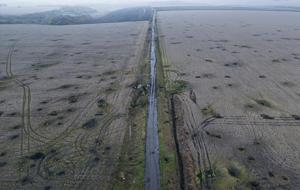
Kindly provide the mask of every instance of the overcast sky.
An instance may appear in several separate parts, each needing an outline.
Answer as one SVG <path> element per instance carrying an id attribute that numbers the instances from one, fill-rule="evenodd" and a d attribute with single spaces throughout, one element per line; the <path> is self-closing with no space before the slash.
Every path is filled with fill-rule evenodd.
<path id="1" fill-rule="evenodd" d="M 203 4 L 214 5 L 253 5 L 251 6 L 260 5 L 273 5 L 300 6 L 300 0 L 186 0 L 188 1 L 182 0 L 0 0 L 0 3 L 4 3 L 10 5 L 34 5 L 32 4 L 39 5 L 70 5 L 91 4 L 125 4 L 129 3 L 131 4 L 144 2 L 142 3 L 157 2 L 164 2 L 168 1 L 181 2 L 195 2 Z"/>

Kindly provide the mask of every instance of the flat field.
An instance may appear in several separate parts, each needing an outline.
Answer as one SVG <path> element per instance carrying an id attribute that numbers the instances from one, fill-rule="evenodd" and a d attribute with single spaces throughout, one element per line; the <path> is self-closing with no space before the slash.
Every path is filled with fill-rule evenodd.
<path id="1" fill-rule="evenodd" d="M 117 178 L 125 136 L 131 124 L 129 110 L 140 73 L 139 68 L 144 61 L 143 53 L 148 27 L 148 22 L 123 23 L 73 26 L 4 25 L 0 25 L 0 175 L 1 189 L 102 189 L 110 189 L 114 185 L 113 181 Z"/>
<path id="2" fill-rule="evenodd" d="M 160 11 L 158 17 L 159 41 L 167 88 L 174 98 L 176 125 L 179 148 L 181 154 L 185 187 L 192 189 L 244 189 L 300 189 L 300 148 L 299 144 L 300 126 L 300 25 L 300 13 L 286 12 L 246 11 Z"/>

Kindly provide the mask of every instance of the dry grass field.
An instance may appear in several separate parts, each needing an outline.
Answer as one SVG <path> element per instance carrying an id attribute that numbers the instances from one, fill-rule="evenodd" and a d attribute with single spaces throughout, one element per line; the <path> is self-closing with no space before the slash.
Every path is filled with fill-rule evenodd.
<path id="1" fill-rule="evenodd" d="M 148 28 L 148 22 L 123 23 L 73 26 L 4 25 L 0 25 L 0 171 L 1 189 L 72 189 L 93 189 L 97 188 L 106 189 L 111 189 L 119 173 L 121 153 L 125 151 L 123 142 L 129 130 L 129 137 L 135 134 L 129 109 L 135 106 L 132 102 L 136 89 L 141 87 L 137 82 L 140 76 L 140 67 L 144 62 L 143 52 Z M 120 179 L 126 180 L 124 176 L 120 175 Z M 143 144 L 134 144 L 143 148 Z M 143 167 L 143 160 L 139 163 Z"/>
<path id="2" fill-rule="evenodd" d="M 300 25 L 300 13 L 286 12 L 240 11 L 163 11 L 158 13 L 159 42 L 167 90 L 174 98 L 176 126 L 179 148 L 182 161 L 185 187 L 190 189 L 300 189 L 300 148 L 299 144 L 300 130 Z"/>
<path id="3" fill-rule="evenodd" d="M 180 11 L 157 11 L 157 72 L 156 86 L 157 116 L 159 144 L 160 189 L 214 189 L 218 190 L 241 189 L 300 189 L 300 148 L 299 144 L 300 130 L 300 21 L 300 12 L 250 11 L 233 11 L 184 10 Z M 0 25 L 0 189 L 118 189 L 143 189 L 148 179 L 144 179 L 145 165 L 145 139 L 149 83 L 149 64 L 150 42 L 150 23 L 141 21 L 107 24 L 97 24 L 70 26 L 22 25 Z"/>

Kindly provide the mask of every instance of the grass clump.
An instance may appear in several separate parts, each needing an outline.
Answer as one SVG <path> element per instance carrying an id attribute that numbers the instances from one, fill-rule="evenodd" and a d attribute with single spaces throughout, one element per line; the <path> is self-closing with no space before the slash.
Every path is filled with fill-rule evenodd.
<path id="1" fill-rule="evenodd" d="M 118 83 L 114 82 L 112 82 L 109 87 L 105 89 L 105 92 L 108 94 L 115 92 L 120 88 L 120 85 Z"/>
<path id="2" fill-rule="evenodd" d="M 274 120 L 273 119 L 275 118 L 266 114 L 261 114 L 260 116 L 264 119 Z"/>
<path id="3" fill-rule="evenodd" d="M 273 106 L 273 104 L 269 101 L 265 99 L 255 99 L 254 101 L 258 104 L 265 107 L 272 108 Z"/>
<path id="4" fill-rule="evenodd" d="M 45 154 L 41 152 L 38 152 L 34 154 L 29 157 L 31 160 L 40 160 L 45 158 L 47 156 Z"/>
<path id="5" fill-rule="evenodd" d="M 241 177 L 242 173 L 241 168 L 235 163 L 231 163 L 227 169 L 228 170 L 228 174 L 233 177 L 237 178 Z"/>
<path id="6" fill-rule="evenodd" d="M 201 109 L 202 114 L 206 116 L 210 116 L 208 115 L 214 116 L 218 115 L 215 110 L 211 104 L 210 104 L 205 107 Z"/>
<path id="7" fill-rule="evenodd" d="M 188 85 L 188 83 L 186 81 L 182 80 L 176 80 L 172 82 L 169 87 L 169 90 L 168 90 L 170 94 L 174 95 L 175 94 L 179 94 L 183 92 L 187 89 Z"/>
<path id="8" fill-rule="evenodd" d="M 97 104 L 98 108 L 102 108 L 103 109 L 107 107 L 108 105 L 109 104 L 105 101 L 107 100 L 101 99 L 99 100 L 98 100 Z"/>
<path id="9" fill-rule="evenodd" d="M 134 98 L 133 98 L 130 106 L 132 107 L 130 108 L 145 108 L 148 104 L 148 94 L 147 85 L 145 84 L 139 84 L 137 83 L 132 86 L 134 90 L 135 95 Z"/>
<path id="10" fill-rule="evenodd" d="M 256 108 L 256 104 L 254 103 L 247 103 L 247 105 L 246 103 L 244 107 L 247 109 L 255 109 Z"/>
<path id="11" fill-rule="evenodd" d="M 91 129 L 96 127 L 97 126 L 97 122 L 96 119 L 92 118 L 94 119 L 92 119 L 88 121 L 82 125 L 82 128 L 87 129 Z"/>
<path id="12" fill-rule="evenodd" d="M 213 165 L 215 176 L 213 182 L 213 189 L 244 189 L 248 186 L 249 182 L 252 178 L 250 174 L 247 171 L 245 167 L 234 161 L 227 161 L 223 162 L 217 162 Z"/>
<path id="13" fill-rule="evenodd" d="M 139 97 L 134 101 L 131 102 L 131 108 L 136 108 L 138 107 L 143 108 L 147 106 L 148 102 L 148 98 L 145 96 L 141 96 Z"/>
<path id="14" fill-rule="evenodd" d="M 102 75 L 107 75 L 105 76 L 109 75 L 112 75 L 116 73 L 118 71 L 111 70 L 109 71 L 105 71 L 107 72 L 102 73 Z"/>
<path id="15" fill-rule="evenodd" d="M 261 108 L 256 102 L 251 100 L 251 102 L 246 103 L 244 106 L 244 108 L 246 111 L 257 112 L 261 110 Z"/>

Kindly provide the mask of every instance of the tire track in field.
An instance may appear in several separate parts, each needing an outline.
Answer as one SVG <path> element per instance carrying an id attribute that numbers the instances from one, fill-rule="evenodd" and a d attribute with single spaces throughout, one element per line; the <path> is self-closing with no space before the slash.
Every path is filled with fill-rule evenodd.
<path id="1" fill-rule="evenodd" d="M 92 107 L 92 105 L 96 103 L 96 102 L 101 96 L 101 94 L 105 91 L 103 90 L 102 90 L 98 92 L 96 96 L 89 101 L 83 108 L 83 111 L 78 114 L 77 115 L 74 120 L 72 120 L 70 124 L 67 127 L 66 126 L 64 131 L 60 133 L 61 134 L 51 140 L 46 144 L 46 147 L 50 148 L 49 147 L 54 145 L 63 140 L 69 135 L 73 132 L 78 129 L 78 125 L 82 119 L 83 118 L 87 115 L 90 107 Z M 124 72 L 121 72 L 121 79 L 118 81 L 121 82 L 123 78 Z M 123 71 L 124 71 L 124 69 L 120 69 Z M 122 68 L 124 68 L 123 66 Z M 71 128 L 73 129 L 70 129 Z"/>
<path id="2" fill-rule="evenodd" d="M 21 138 L 21 143 L 20 148 L 21 152 L 21 156 L 23 156 L 24 150 L 24 126 L 26 125 L 25 116 L 25 103 L 24 105 L 26 98 L 26 91 L 23 87 L 23 92 L 22 113 L 22 121 Z M 11 63 L 12 53 L 14 50 L 15 43 L 9 50 L 7 57 L 6 64 L 6 69 L 5 67 L 6 75 L 9 79 L 12 79 L 13 75 L 11 71 Z"/>
<path id="3" fill-rule="evenodd" d="M 48 149 L 49 149 L 57 144 L 62 140 L 65 140 L 65 138 L 72 134 L 77 130 L 79 129 L 78 127 L 83 118 L 87 116 L 90 107 L 92 107 L 101 96 L 100 96 L 103 91 L 99 91 L 96 96 L 89 101 L 84 107 L 82 112 L 78 114 L 72 122 L 65 129 L 61 134 L 56 137 L 45 144 L 47 150 Z M 69 160 L 72 159 L 81 158 L 85 155 L 86 151 L 85 145 L 84 147 L 83 145 L 83 141 L 91 136 L 88 134 L 79 134 L 73 143 L 70 140 L 71 145 L 70 146 L 75 149 L 73 156 L 69 157 L 64 161 L 69 164 Z M 83 179 L 91 168 L 89 169 L 86 165 L 82 170 L 79 175 L 75 176 L 78 176 L 68 180 L 68 188 L 69 186 L 72 188 L 78 186 L 79 183 L 82 183 Z M 109 126 L 116 116 L 110 113 L 100 120 L 104 120 L 104 124 L 102 124 L 103 128 L 106 128 L 103 126 Z M 72 170 L 74 174 L 75 175 L 75 171 L 77 160 L 73 163 L 74 167 L 69 170 Z M 46 171 L 47 167 L 44 163 L 42 169 Z M 38 173 L 43 173 L 40 171 L 38 171 Z M 109 111 L 113 113 L 113 110 Z M 119 83 L 122 80 L 120 79 Z M 123 76 L 123 72 L 122 75 L 120 76 Z M 87 130 L 86 133 L 88 133 Z"/>
<path id="4" fill-rule="evenodd" d="M 21 81 L 16 78 L 14 78 L 14 74 L 12 72 L 12 58 L 15 46 L 17 42 L 9 49 L 9 52 L 7 56 L 6 67 L 5 69 L 7 77 L 13 80 L 17 85 L 21 87 L 23 91 L 22 104 L 22 119 L 21 136 L 21 140 L 20 151 L 21 155 L 19 156 L 23 157 L 24 153 L 25 146 L 24 143 L 24 134 L 28 135 L 27 136 L 27 152 L 30 152 L 30 143 L 29 136 L 30 138 L 30 133 L 28 130 L 27 125 L 30 124 L 30 121 L 28 121 L 28 117 L 26 113 L 28 110 L 27 106 L 30 101 L 30 95 L 29 97 L 30 89 L 26 87 Z M 23 178 L 22 177 L 22 172 L 24 171 L 24 167 L 22 164 L 19 168 L 19 179 Z M 29 168 L 25 168 L 25 169 L 27 173 L 29 172 Z"/>
<path id="5" fill-rule="evenodd" d="M 21 131 L 28 137 L 27 142 L 28 143 L 27 147 L 30 148 L 30 141 L 28 140 L 33 140 L 41 142 L 41 149 L 45 148 L 47 152 L 51 148 L 56 148 L 54 146 L 63 141 L 67 137 L 77 131 L 82 120 L 88 113 L 90 107 L 96 102 L 99 97 L 100 93 L 89 102 L 87 104 L 82 112 L 78 114 L 78 117 L 71 121 L 71 124 L 67 126 L 65 130 L 53 139 L 47 137 L 37 133 L 31 126 L 31 110 L 30 106 L 31 100 L 31 91 L 30 87 L 25 84 L 21 81 L 17 79 L 13 79 L 23 90 L 23 107 L 22 107 L 24 119 L 23 120 L 24 125 L 21 125 L 25 128 Z M 86 150 L 86 146 L 83 145 L 86 139 L 90 138 L 90 134 L 85 134 L 76 140 L 70 147 L 75 148 L 74 154 L 79 154 L 80 157 Z M 45 162 L 47 162 L 53 158 L 53 155 L 49 157 L 47 156 L 39 162 L 38 172 L 42 178 L 47 178 L 42 171 L 46 166 Z M 7 72 L 14 76 L 11 71 L 12 56 L 14 52 L 14 47 L 12 47 L 9 54 L 8 59 L 7 66 Z M 113 120 L 114 120 L 115 116 L 113 115 L 107 119 L 107 129 Z M 107 139 L 111 133 L 107 132 L 100 132 L 99 136 L 108 135 Z M 89 170 L 83 168 L 82 173 L 86 174 Z M 114 99 L 120 99 L 119 94 L 115 94 Z M 22 148 L 26 146 L 24 144 L 22 140 Z M 79 175 L 79 178 L 83 178 L 83 175 Z M 69 143 L 73 143 L 73 138 Z M 122 72 L 122 81 L 124 78 Z"/>
<path id="6" fill-rule="evenodd" d="M 284 86 L 275 80 L 272 76 L 273 75 L 269 75 L 267 78 L 268 81 L 272 83 L 283 93 L 290 98 L 298 102 L 299 98 L 294 91 L 291 90 L 291 88 L 284 87 Z M 245 69 L 248 70 L 249 73 L 253 72 L 257 74 L 259 76 L 264 74 L 259 70 L 250 64 L 247 64 Z M 240 62 L 243 62 L 243 60 L 237 56 L 233 55 L 230 56 L 232 56 L 237 60 Z M 279 109 L 278 107 L 276 108 L 280 110 L 280 111 L 285 112 L 291 114 L 288 110 Z M 255 56 L 256 55 L 252 52 L 250 52 L 251 56 L 252 54 L 254 58 Z M 269 86 L 265 86 L 266 89 L 270 88 Z"/>
<path id="7" fill-rule="evenodd" d="M 116 119 L 123 117 L 122 114 L 117 114 L 123 110 L 119 109 L 112 109 L 101 119 L 102 123 L 100 127 L 98 126 L 100 129 L 96 138 L 97 142 L 95 147 L 92 147 L 98 150 L 103 150 L 106 141 L 110 141 L 112 135 L 120 133 L 119 129 L 111 129 L 109 128 Z M 74 189 L 80 188 L 85 185 L 87 179 L 91 179 L 87 181 L 94 180 L 94 182 L 98 182 L 93 177 L 92 173 L 93 165 L 89 164 L 81 170 L 80 174 L 76 177 L 70 180 L 70 184 L 67 186 Z M 85 140 L 93 135 L 91 133 L 89 134 L 78 138 L 78 142 L 76 143 L 80 149 L 81 154 L 86 152 L 86 148 L 90 148 L 90 146 L 80 146 L 84 142 L 88 142 Z M 120 70 L 121 71 L 119 79 L 117 82 L 120 84 L 122 84 L 122 81 L 125 81 L 125 72 L 128 67 L 128 62 L 131 62 L 130 58 L 127 58 Z M 118 92 L 111 94 L 107 95 L 106 99 L 111 99 L 112 102 L 120 102 L 122 100 L 123 94 Z M 102 163 L 100 167 L 96 170 L 101 172 L 96 176 L 109 175 L 104 173 L 107 166 Z M 108 158 L 100 156 L 98 162 L 106 162 Z M 122 89 L 117 89 L 122 92 L 128 88 L 127 86 L 121 85 Z M 124 104 L 127 110 L 129 103 L 129 101 Z M 138 45 L 140 40 L 138 40 L 136 45 Z M 135 53 L 136 53 L 140 50 L 137 49 Z M 121 107 L 122 109 L 122 105 L 118 105 Z M 128 97 L 126 92 L 126 97 Z M 107 177 L 110 178 L 110 176 Z M 73 185 L 72 183 L 73 180 Z"/>
<path id="8" fill-rule="evenodd" d="M 103 149 L 104 147 L 104 141 L 108 139 L 107 138 L 109 139 L 109 135 L 108 133 L 109 129 L 108 129 L 111 124 L 114 120 L 114 118 L 110 116 L 108 116 L 107 120 L 101 127 L 99 134 L 99 135 L 95 138 L 99 140 L 100 138 L 100 142 L 93 147 L 95 150 L 97 154 L 98 152 L 97 150 Z M 71 189 L 78 189 L 82 188 L 82 186 L 87 179 L 90 179 L 90 172 L 93 166 L 92 162 L 91 164 L 87 164 L 81 171 L 78 178 L 72 179 L 73 182 L 76 182 L 72 184 Z M 97 157 L 99 158 L 98 162 L 100 163 L 104 161 L 102 156 Z"/>
<path id="9" fill-rule="evenodd" d="M 21 155 L 19 156 L 23 157 L 24 153 L 25 146 L 24 143 L 24 138 L 25 140 L 24 134 L 27 135 L 27 153 L 31 152 L 30 151 L 30 139 L 29 139 L 31 135 L 29 130 L 28 129 L 28 125 L 30 125 L 30 115 L 28 115 L 28 113 L 30 114 L 30 107 L 27 106 L 30 104 L 31 95 L 30 94 L 30 88 L 23 83 L 19 79 L 15 78 L 13 73 L 12 70 L 12 58 L 15 46 L 17 42 L 9 49 L 9 52 L 7 56 L 6 67 L 5 69 L 7 77 L 13 80 L 17 85 L 21 87 L 23 91 L 22 104 L 22 119 L 21 136 L 21 140 L 20 151 Z M 24 171 L 23 164 L 19 169 L 19 179 L 23 178 L 22 177 L 22 172 Z M 28 175 L 29 169 L 30 168 L 25 168 L 25 169 Z"/>
<path id="10" fill-rule="evenodd" d="M 100 93 L 102 92 L 98 92 L 98 94 L 93 98 L 84 106 L 83 111 L 78 114 L 75 118 L 60 135 L 49 141 L 49 142 L 45 143 L 44 147 L 46 150 L 50 150 L 61 141 L 62 141 L 69 136 L 79 129 L 78 126 L 79 126 L 81 122 L 80 121 L 87 116 L 90 107 L 94 105 L 96 101 L 100 98 Z M 62 165 L 71 165 L 75 166 L 71 168 L 68 168 L 68 171 L 72 171 L 69 173 L 74 173 L 72 174 L 76 175 L 75 169 L 76 170 L 77 165 L 78 161 L 78 158 L 83 158 L 84 153 L 84 149 L 82 149 L 82 145 L 80 145 L 80 136 L 79 134 L 75 140 L 76 141 L 69 141 L 67 147 L 68 145 L 71 149 L 75 148 L 73 153 L 68 155 L 68 157 L 62 160 L 62 162 L 66 163 Z M 51 167 L 52 163 L 48 163 L 50 159 L 55 157 L 51 156 L 51 154 L 49 159 L 48 154 L 45 159 L 43 159 L 40 164 L 42 166 L 38 168 L 37 173 L 42 174 L 40 175 L 43 179 L 47 179 L 47 176 L 42 175 L 43 171 L 47 171 L 49 167 Z M 78 184 L 78 180 L 73 178 L 69 180 L 68 186 L 74 187 L 72 185 L 74 182 Z M 65 150 L 57 150 L 61 148 L 61 146 L 60 146 L 56 150 L 56 154 L 58 155 L 64 151 Z M 86 170 L 87 167 L 86 167 L 82 170 Z M 75 162 L 71 161 L 73 160 L 77 160 Z M 69 129 L 72 127 L 71 131 Z M 83 176 L 82 174 L 78 176 Z M 82 135 L 85 136 L 85 134 Z"/>
<path id="11" fill-rule="evenodd" d="M 36 131 L 33 128 L 31 124 L 31 90 L 29 85 L 27 85 L 20 80 L 16 77 L 15 76 L 12 71 L 12 60 L 15 49 L 17 42 L 9 49 L 9 52 L 7 58 L 6 67 L 5 69 L 7 77 L 14 81 L 18 86 L 22 88 L 23 92 L 22 103 L 22 118 L 21 139 L 21 143 L 20 147 L 21 151 L 21 157 L 31 152 L 31 144 L 32 140 L 36 141 L 42 144 L 44 144 L 51 139 L 47 137 L 40 134 Z M 25 171 L 28 175 L 30 171 L 30 170 L 29 166 L 25 168 L 21 165 L 19 176 L 20 179 L 22 179 L 22 172 Z M 41 162 L 43 162 L 44 158 L 43 160 Z M 26 149 L 26 154 L 25 152 Z"/>
<path id="12" fill-rule="evenodd" d="M 117 118 L 118 118 L 118 115 L 114 114 L 118 111 L 114 109 L 112 109 L 106 114 L 101 119 L 101 125 L 99 126 L 100 130 L 96 138 L 102 142 L 98 145 L 98 149 L 104 148 L 103 147 L 103 143 L 105 139 L 109 139 L 110 138 L 108 133 L 109 129 L 108 129 L 112 122 Z M 89 164 L 88 164 L 80 171 L 79 175 L 74 176 L 74 177 L 69 179 L 67 183 L 69 188 L 73 189 L 80 188 L 84 183 L 90 174 L 93 165 Z M 88 134 L 79 134 L 76 139 L 74 143 L 74 147 L 76 151 L 76 153 L 80 154 L 76 156 L 79 158 L 83 156 L 87 153 L 87 148 L 89 148 L 89 146 L 85 146 L 83 145 L 85 141 L 91 137 L 92 133 Z M 128 57 L 121 68 L 121 71 L 118 83 L 121 83 L 124 79 L 124 72 L 127 68 L 129 59 Z M 113 101 L 116 102 L 120 97 L 119 98 L 119 93 L 115 93 L 111 96 L 113 96 Z M 94 98 L 93 104 L 98 99 L 100 94 L 99 93 L 95 99 Z M 98 162 L 104 161 L 100 157 Z M 108 98 L 107 96 L 106 99 Z M 86 158 L 89 159 L 91 158 Z M 74 173 L 75 175 L 75 170 Z"/>
<path id="13" fill-rule="evenodd" d="M 201 113 L 194 113 L 192 106 L 194 103 L 191 102 L 187 96 L 184 96 L 180 98 L 185 108 L 184 109 L 187 113 L 188 114 L 183 114 L 188 116 L 185 121 L 186 124 L 190 130 L 189 133 L 192 134 L 192 143 L 197 153 L 197 162 L 199 166 L 200 174 L 200 183 L 202 189 L 210 189 L 212 185 L 212 181 L 213 179 L 214 173 L 210 157 L 210 153 L 208 148 L 205 142 L 205 126 L 206 126 L 215 118 L 208 118 L 203 122 L 200 124 L 197 123 L 197 118 L 195 118 L 195 114 L 199 115 Z M 198 107 L 196 103 L 195 105 L 197 107 Z"/>
<path id="14" fill-rule="evenodd" d="M 24 134 L 28 136 L 27 142 L 27 146 L 30 150 L 30 142 L 29 138 L 30 138 L 43 144 L 48 146 L 49 147 L 53 145 L 60 140 L 64 139 L 67 135 L 66 136 L 66 131 L 76 123 L 80 123 L 78 121 L 83 117 L 76 117 L 66 129 L 66 130 L 57 137 L 53 139 L 49 138 L 38 133 L 32 128 L 31 121 L 31 91 L 30 87 L 15 77 L 15 76 L 12 71 L 12 58 L 16 43 L 9 49 L 8 57 L 7 55 L 6 70 L 6 75 L 11 79 L 18 85 L 23 89 L 23 93 L 22 114 L 22 124 L 23 128 L 22 133 L 25 132 L 22 136 L 23 139 L 24 135 Z M 84 109 L 83 114 L 78 114 L 82 116 L 91 105 L 92 104 L 99 98 L 100 92 L 96 97 L 89 102 L 83 109 Z M 24 145 L 22 142 L 22 152 L 24 148 Z"/>
<path id="15" fill-rule="evenodd" d="M 7 55 L 6 70 L 6 75 L 11 79 L 20 87 L 23 89 L 22 113 L 22 128 L 21 137 L 24 141 L 24 134 L 27 135 L 27 147 L 29 153 L 30 151 L 30 138 L 36 141 L 43 143 L 49 138 L 46 137 L 41 135 L 34 130 L 31 125 L 31 90 L 29 86 L 24 83 L 16 77 L 15 76 L 12 71 L 12 59 L 13 55 L 17 41 L 9 50 L 8 57 Z M 22 149 L 21 147 L 22 153 L 24 148 L 24 143 L 22 143 Z"/>
<path id="16" fill-rule="evenodd" d="M 111 131 L 109 135 L 109 127 L 112 123 L 114 120 L 118 118 L 118 115 L 114 114 L 118 111 L 116 109 L 112 109 L 101 120 L 102 122 L 100 128 L 100 130 L 96 138 L 96 139 L 101 141 L 100 142 L 95 148 L 97 147 L 99 149 L 103 148 L 104 142 L 107 138 L 109 141 L 111 133 Z M 73 183 L 70 187 L 74 189 L 81 188 L 84 183 L 89 177 L 91 175 L 90 172 L 92 168 L 90 168 L 92 167 L 87 165 L 81 172 L 78 179 L 73 180 L 76 183 Z M 127 69 L 128 63 L 130 60 L 130 58 L 127 58 L 120 70 L 121 71 L 120 76 L 117 83 L 121 83 L 124 79 L 124 75 L 125 75 L 124 71 Z M 117 102 L 120 97 L 120 93 L 114 93 L 112 99 L 113 97 L 113 102 Z M 79 145 L 81 154 L 85 154 L 86 149 Z M 99 162 L 103 162 L 104 161 L 101 156 Z M 88 139 L 91 136 L 85 136 L 87 137 L 82 137 Z M 124 90 L 124 86 L 121 90 L 120 91 Z M 75 143 L 80 145 L 80 142 Z M 117 132 L 119 131 L 115 132 L 113 133 L 119 133 Z M 107 96 L 106 99 L 108 98 Z M 105 168 L 101 169 L 102 170 Z"/>
<path id="17" fill-rule="evenodd" d="M 221 119 L 217 119 L 209 123 L 209 125 L 216 126 L 222 125 L 223 126 L 239 126 L 248 130 L 247 135 L 245 136 L 253 138 L 253 142 L 251 139 L 251 143 L 256 146 L 262 144 L 258 150 L 260 155 L 264 155 L 263 157 L 270 163 L 275 163 L 279 164 L 282 168 L 293 169 L 292 165 L 287 163 L 288 161 L 292 162 L 296 161 L 292 159 L 290 155 L 286 154 L 281 155 L 280 152 L 288 152 L 285 147 L 289 147 L 282 134 L 276 132 L 279 128 L 284 127 L 296 127 L 300 126 L 300 122 L 291 117 L 275 117 L 271 120 L 264 119 L 260 117 L 258 117 L 254 114 L 255 115 L 241 116 L 225 116 Z M 272 144 L 267 143 L 266 138 L 267 140 L 269 136 L 273 139 L 281 140 L 280 146 L 275 148 Z M 277 156 L 264 156 L 266 155 L 279 155 Z M 293 155 L 295 159 L 298 155 Z M 294 152 L 291 149 L 290 152 Z"/>
<path id="18" fill-rule="evenodd" d="M 207 146 L 205 142 L 205 130 L 203 126 L 203 125 L 207 125 L 216 118 L 212 117 L 211 117 L 204 120 L 200 125 L 200 127 L 197 123 L 198 120 L 196 119 L 194 114 L 199 115 L 201 114 L 199 113 L 194 113 L 192 106 L 193 105 L 197 107 L 198 109 L 196 110 L 201 110 L 198 104 L 191 102 L 189 96 L 185 95 L 180 95 L 179 98 L 182 103 L 184 106 L 184 110 L 188 112 L 188 114 L 183 114 L 188 116 L 189 117 L 184 119 L 190 134 L 192 134 L 192 141 L 191 141 L 197 154 L 197 158 L 196 158 L 200 171 L 200 176 L 201 174 L 200 181 L 201 189 L 210 189 L 212 185 L 214 174 L 214 173 L 210 157 L 210 153 Z M 174 73 L 175 75 L 173 79 L 174 81 L 183 79 L 182 75 L 176 70 L 168 70 L 167 73 Z"/>
<path id="19" fill-rule="evenodd" d="M 97 152 L 93 153 L 96 154 L 99 152 L 96 150 L 104 149 L 105 142 L 106 140 L 110 140 L 112 134 L 120 132 L 118 131 L 110 131 L 109 127 L 116 118 L 118 118 L 118 115 L 114 114 L 115 110 L 113 110 L 108 113 L 101 119 L 101 123 L 99 127 L 100 129 L 95 138 L 99 142 L 95 144 L 92 148 Z M 71 189 L 80 189 L 86 180 L 90 178 L 90 173 L 93 168 L 94 164 L 93 163 L 89 163 L 82 169 L 81 170 L 78 175 L 77 175 L 73 178 L 69 179 L 68 183 Z M 85 141 L 90 138 L 92 138 L 92 134 L 95 132 L 90 132 L 90 134 L 83 135 L 79 135 L 77 139 L 76 140 L 75 144 L 77 148 L 75 151 L 79 153 L 78 158 L 82 158 L 83 156 L 87 154 L 86 150 L 91 148 L 91 145 L 83 146 L 84 141 Z M 99 156 L 97 162 L 100 163 L 104 161 L 105 161 L 102 156 Z M 89 160 L 93 157 L 89 156 L 90 157 L 85 160 Z M 101 176 L 100 173 L 99 176 Z"/>

